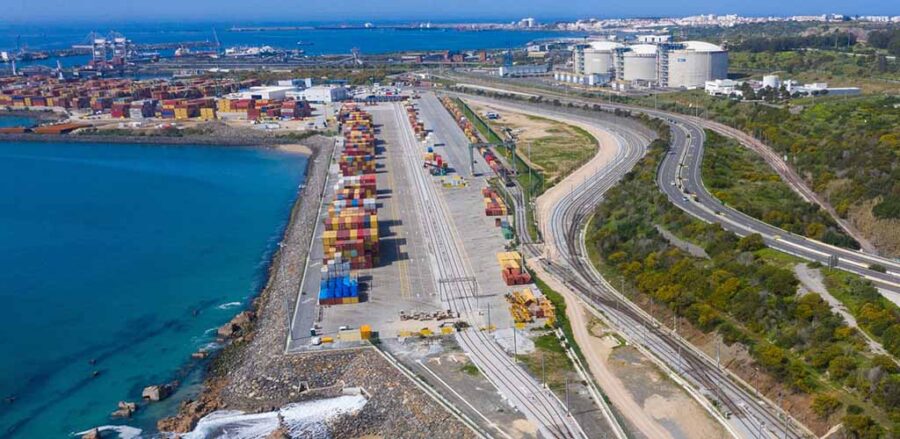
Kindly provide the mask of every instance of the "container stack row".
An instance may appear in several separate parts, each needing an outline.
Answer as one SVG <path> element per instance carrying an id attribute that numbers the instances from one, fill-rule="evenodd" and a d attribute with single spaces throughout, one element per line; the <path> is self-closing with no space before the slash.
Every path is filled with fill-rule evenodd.
<path id="1" fill-rule="evenodd" d="M 486 216 L 504 216 L 508 215 L 508 211 L 507 207 L 501 198 L 494 189 L 487 187 L 482 190 L 482 192 Z"/>
<path id="2" fill-rule="evenodd" d="M 411 102 L 406 102 L 404 105 L 407 113 L 408 119 L 416 135 L 419 140 L 424 140 L 426 135 L 424 124 L 419 118 L 418 110 L 415 105 Z"/>
<path id="3" fill-rule="evenodd" d="M 377 189 L 375 170 L 375 140 L 371 116 L 354 105 L 346 105 L 339 114 L 343 136 L 339 146 L 341 151 L 339 161 L 340 175 L 333 188 L 335 197 L 328 209 L 322 239 L 324 264 L 318 302 L 325 305 L 350 304 L 359 303 L 359 284 L 355 270 L 372 268 L 377 261 L 379 246 L 378 224 L 376 199 Z"/>
<path id="4" fill-rule="evenodd" d="M 339 164 L 343 176 L 354 176 L 366 174 L 375 174 L 375 143 L 374 128 L 370 114 L 360 109 L 354 104 L 346 104 L 339 114 L 343 136 L 342 153 Z"/>
<path id="5" fill-rule="evenodd" d="M 267 119 L 297 119 L 312 116 L 312 107 L 305 101 L 289 99 L 263 100 L 227 98 L 223 96 L 246 88 L 261 85 L 258 80 L 237 81 L 222 79 L 199 78 L 170 81 L 155 80 L 107 79 L 93 79 L 77 81 L 62 81 L 54 77 L 44 76 L 29 76 L 26 82 L 15 78 L 0 80 L 0 106 L 23 107 L 56 107 L 68 109 L 90 110 L 95 114 L 108 113 L 112 119 L 143 119 L 152 117 L 177 120 L 196 119 L 210 120 L 216 119 L 219 113 L 244 113 L 250 120 Z"/>
<path id="6" fill-rule="evenodd" d="M 359 284 L 357 276 L 352 270 L 349 262 L 344 261 L 341 254 L 337 253 L 322 266 L 319 294 L 319 303 L 325 305 L 351 304 L 359 302 Z"/>
<path id="7" fill-rule="evenodd" d="M 499 218 L 495 218 L 495 226 L 501 228 L 501 232 L 504 239 L 510 240 L 514 238 L 514 231 L 509 221 L 505 219 L 503 219 Z"/>
<path id="8" fill-rule="evenodd" d="M 449 111 L 456 121 L 458 125 L 464 132 L 470 143 L 478 143 L 479 139 L 476 131 L 472 123 L 465 117 L 463 113 L 456 104 L 450 97 L 444 96 L 440 98 L 443 106 Z"/>
<path id="9" fill-rule="evenodd" d="M 446 176 L 449 170 L 449 166 L 440 154 L 434 153 L 432 148 L 429 146 L 423 156 L 424 160 L 424 167 L 428 169 L 431 174 L 437 176 Z"/>
<path id="10" fill-rule="evenodd" d="M 524 285 L 532 282 L 531 276 L 524 267 L 524 262 L 520 252 L 502 252 L 497 254 L 497 259 L 501 267 L 503 278 L 507 286 L 518 285 Z"/>

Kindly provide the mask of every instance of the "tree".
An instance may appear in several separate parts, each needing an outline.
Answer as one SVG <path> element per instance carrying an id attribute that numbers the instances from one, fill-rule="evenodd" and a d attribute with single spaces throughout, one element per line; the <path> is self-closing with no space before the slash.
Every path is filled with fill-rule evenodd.
<path id="1" fill-rule="evenodd" d="M 812 405 L 813 410 L 820 418 L 826 419 L 838 410 L 842 404 L 836 397 L 830 394 L 819 394 L 815 396 Z"/>
<path id="2" fill-rule="evenodd" d="M 849 374 L 855 370 L 857 366 L 853 358 L 843 355 L 841 355 L 831 360 L 829 364 L 828 371 L 829 375 L 833 378 L 839 380 L 846 378 Z"/>
<path id="3" fill-rule="evenodd" d="M 846 415 L 842 420 L 845 429 L 851 438 L 858 439 L 877 439 L 881 438 L 883 434 L 883 430 L 871 417 L 860 414 L 853 414 L 849 415 Z"/>
<path id="4" fill-rule="evenodd" d="M 743 251 L 756 251 L 765 247 L 765 244 L 761 235 L 757 233 L 754 233 L 740 239 L 738 243 L 738 248 Z"/>

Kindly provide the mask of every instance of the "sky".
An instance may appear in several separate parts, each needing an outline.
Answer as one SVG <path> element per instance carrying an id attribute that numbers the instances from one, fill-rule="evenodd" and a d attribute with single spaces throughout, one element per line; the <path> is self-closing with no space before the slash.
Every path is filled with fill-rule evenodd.
<path id="1" fill-rule="evenodd" d="M 900 15 L 900 4 L 894 0 L 860 0 L 852 2 L 832 0 L 752 0 L 748 1 L 694 0 L 645 0 L 641 2 L 582 0 L 293 0 L 1 0 L 0 27 L 5 22 L 14 24 L 73 20 L 94 22 L 127 21 L 133 22 L 158 20 L 206 22 L 212 21 L 245 22 L 276 21 L 280 22 L 369 20 L 373 21 L 486 19 L 495 20 L 509 20 L 529 16 L 546 21 L 592 17 L 681 16 L 704 13 L 754 15 L 798 15 L 830 13 L 892 15 Z"/>

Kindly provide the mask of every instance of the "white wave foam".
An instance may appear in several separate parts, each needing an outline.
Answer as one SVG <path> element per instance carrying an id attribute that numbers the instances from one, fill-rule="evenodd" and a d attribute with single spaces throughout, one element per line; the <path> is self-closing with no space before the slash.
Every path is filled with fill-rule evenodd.
<path id="1" fill-rule="evenodd" d="M 224 310 L 225 310 L 243 305 L 242 304 L 242 302 L 229 302 L 217 306 L 217 309 Z"/>
<path id="2" fill-rule="evenodd" d="M 117 433 L 119 439 L 137 439 L 141 437 L 142 430 L 141 429 L 124 425 L 103 425 L 105 426 L 95 427 L 101 432 L 107 432 L 112 431 Z M 72 434 L 73 436 L 80 437 L 88 432 L 90 430 Z"/>
<path id="3" fill-rule="evenodd" d="M 248 414 L 232 410 L 220 410 L 203 417 L 192 432 L 182 435 L 183 439 L 202 439 L 213 438 L 236 439 L 263 439 L 279 426 L 278 416 L 281 415 L 291 437 L 327 438 L 328 434 L 325 421 L 344 414 L 353 413 L 361 409 L 366 403 L 366 398 L 361 395 L 345 395 L 334 398 L 299 403 L 289 404 L 276 411 L 254 414 Z"/>

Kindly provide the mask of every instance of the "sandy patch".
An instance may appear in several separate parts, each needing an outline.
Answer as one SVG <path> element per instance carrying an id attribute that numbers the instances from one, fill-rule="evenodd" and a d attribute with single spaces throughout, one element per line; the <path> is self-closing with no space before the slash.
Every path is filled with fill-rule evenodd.
<path id="1" fill-rule="evenodd" d="M 300 144 L 287 144 L 283 145 L 277 145 L 276 148 L 277 150 L 285 152 L 298 154 L 311 155 L 313 151 L 308 146 Z"/>
<path id="2" fill-rule="evenodd" d="M 533 423 L 527 420 L 519 419 L 512 422 L 512 428 L 520 434 L 514 436 L 518 438 L 529 437 L 537 437 L 537 429 Z"/>

